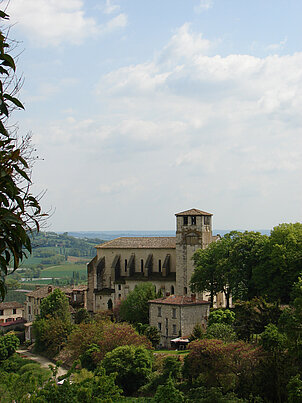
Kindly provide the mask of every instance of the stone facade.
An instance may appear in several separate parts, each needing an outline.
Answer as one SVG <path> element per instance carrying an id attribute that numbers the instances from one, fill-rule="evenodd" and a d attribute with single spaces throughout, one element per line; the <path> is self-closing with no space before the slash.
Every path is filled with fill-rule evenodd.
<path id="1" fill-rule="evenodd" d="M 161 290 L 163 294 L 190 295 L 189 283 L 194 270 L 192 256 L 197 249 L 206 248 L 211 242 L 216 241 L 217 237 L 212 236 L 212 214 L 196 209 L 192 209 L 176 214 L 176 237 L 144 237 L 134 238 L 126 237 L 118 238 L 97 246 L 97 254 L 88 265 L 88 278 L 87 309 L 92 312 L 96 312 L 112 308 L 127 296 L 129 292 L 133 290 L 136 285 L 146 281 L 151 282 L 155 285 L 157 291 Z M 223 305 L 223 300 L 218 298 L 216 303 Z"/>
<path id="2" fill-rule="evenodd" d="M 210 310 L 210 303 L 196 298 L 194 294 L 192 297 L 171 295 L 171 296 L 150 301 L 149 302 L 149 321 L 150 325 L 156 327 L 159 331 L 161 336 L 160 343 L 160 347 L 171 348 L 171 340 L 172 340 L 178 337 L 189 337 L 193 331 L 195 325 L 200 324 L 205 330 Z"/>
<path id="3" fill-rule="evenodd" d="M 51 293 L 52 293 L 54 289 L 59 288 L 68 297 L 70 306 L 76 308 L 86 307 L 87 295 L 87 285 L 81 285 L 70 287 L 59 287 L 48 285 L 49 286 L 41 287 L 37 288 L 37 289 L 26 294 L 26 300 L 24 306 L 24 317 L 28 322 L 32 322 L 35 320 L 36 316 L 40 314 L 40 307 L 41 301 Z"/>
<path id="4" fill-rule="evenodd" d="M 24 308 L 23 304 L 13 301 L 11 302 L 4 302 L 0 303 L 0 323 L 10 323 L 19 320 L 23 318 L 23 312 Z"/>

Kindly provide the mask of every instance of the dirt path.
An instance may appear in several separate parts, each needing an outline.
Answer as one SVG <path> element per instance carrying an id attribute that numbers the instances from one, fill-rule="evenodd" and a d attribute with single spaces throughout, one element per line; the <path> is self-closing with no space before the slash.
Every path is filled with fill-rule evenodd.
<path id="1" fill-rule="evenodd" d="M 49 365 L 55 366 L 55 364 L 46 358 L 42 356 L 35 354 L 32 353 L 26 350 L 17 350 L 17 352 L 21 357 L 28 358 L 39 363 L 44 368 L 45 368 L 49 369 Z M 59 367 L 57 377 L 58 377 L 67 373 L 67 370 L 66 370 L 61 367 Z"/>

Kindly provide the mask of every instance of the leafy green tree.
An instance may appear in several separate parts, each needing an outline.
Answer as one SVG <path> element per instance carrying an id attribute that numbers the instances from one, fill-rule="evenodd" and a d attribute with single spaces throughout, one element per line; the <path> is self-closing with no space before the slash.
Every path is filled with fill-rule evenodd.
<path id="1" fill-rule="evenodd" d="M 3 30 L 3 25 L 0 29 L 0 297 L 3 299 L 5 295 L 5 277 L 8 273 L 8 267 L 12 265 L 14 270 L 18 267 L 23 258 L 26 257 L 26 252 L 31 253 L 31 244 L 28 232 L 34 228 L 39 229 L 39 222 L 43 216 L 38 199 L 31 194 L 30 189 L 31 184 L 30 175 L 30 154 L 29 137 L 19 143 L 14 135 L 4 126 L 7 126 L 7 120 L 11 115 L 11 111 L 15 109 L 24 109 L 23 104 L 15 96 L 18 91 L 18 84 L 14 85 L 17 81 L 15 76 L 16 66 L 13 58 L 9 53 L 10 44 L 6 34 Z M 2 23 L 10 17 L 4 11 L 0 10 L 0 19 Z"/>
<path id="2" fill-rule="evenodd" d="M 71 332 L 73 327 L 70 320 L 66 321 L 58 317 L 50 317 L 47 319 L 42 318 L 37 320 L 33 323 L 33 329 L 35 337 L 35 350 L 38 352 L 42 352 L 51 358 L 55 356 L 61 349 L 66 343 Z"/>
<path id="3" fill-rule="evenodd" d="M 254 272 L 254 280 L 256 287 L 259 291 L 260 295 L 266 296 L 272 300 L 280 299 L 284 303 L 290 302 L 290 295 L 293 285 L 298 279 L 302 272 L 302 223 L 283 223 L 273 228 L 269 238 L 269 242 L 266 248 L 266 260 L 261 264 L 256 266 Z"/>
<path id="4" fill-rule="evenodd" d="M 291 378 L 287 386 L 288 396 L 288 403 L 302 403 L 302 382 L 301 378 L 299 374 L 297 374 L 297 375 Z"/>
<path id="5" fill-rule="evenodd" d="M 20 342 L 17 336 L 12 332 L 8 333 L 3 336 L 0 336 L 0 361 L 5 360 L 14 354 L 20 343 Z"/>
<path id="6" fill-rule="evenodd" d="M 266 255 L 264 253 L 268 238 L 258 233 L 245 231 L 244 233 L 233 231 L 223 236 L 218 242 L 211 243 L 206 249 L 196 251 L 193 257 L 195 268 L 191 281 L 191 290 L 200 292 L 207 291 L 211 293 L 211 303 L 213 307 L 214 295 L 220 292 L 224 292 L 228 308 L 230 297 L 232 295 L 234 299 L 241 299 L 245 300 L 257 295 L 257 290 L 254 283 L 253 271 L 255 267 L 260 264 Z"/>
<path id="7" fill-rule="evenodd" d="M 235 341 L 237 338 L 236 334 L 232 326 L 225 323 L 213 323 L 212 325 L 208 326 L 206 332 L 205 337 L 209 339 L 218 339 L 227 342 Z"/>
<path id="8" fill-rule="evenodd" d="M 55 288 L 53 292 L 49 293 L 49 295 L 41 301 L 40 308 L 40 313 L 39 318 L 43 319 L 51 317 L 57 318 L 66 321 L 70 322 L 69 302 L 67 297 L 59 288 Z"/>
<path id="9" fill-rule="evenodd" d="M 125 300 L 121 302 L 120 310 L 119 314 L 121 319 L 126 321 L 130 323 L 136 323 L 149 324 L 149 306 L 148 301 L 156 298 L 156 294 L 155 287 L 150 283 L 143 283 L 145 284 L 136 285 L 134 290 L 130 292 Z"/>
<path id="10" fill-rule="evenodd" d="M 153 358 L 151 352 L 142 347 L 129 346 L 125 345 L 126 346 L 121 346 L 106 354 L 102 364 L 108 374 L 117 373 L 116 382 L 124 391 L 125 395 L 130 395 L 137 391 L 139 387 L 147 383 L 150 378 L 152 371 L 152 366 Z"/>
<path id="11" fill-rule="evenodd" d="M 234 323 L 235 319 L 235 314 L 234 312 L 229 310 L 230 309 L 217 309 L 212 311 L 211 310 L 208 321 L 208 326 L 209 326 L 215 323 L 222 323 L 231 325 Z"/>
<path id="12" fill-rule="evenodd" d="M 164 385 L 159 385 L 153 400 L 154 403 L 167 403 L 165 402 L 174 403 L 179 403 L 184 402 L 184 397 L 183 393 L 178 390 L 175 386 L 173 381 L 171 377 L 170 376 Z"/>

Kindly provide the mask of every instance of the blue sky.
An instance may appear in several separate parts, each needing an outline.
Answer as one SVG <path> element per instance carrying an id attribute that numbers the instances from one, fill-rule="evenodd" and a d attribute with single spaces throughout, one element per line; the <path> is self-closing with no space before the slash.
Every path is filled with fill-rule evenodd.
<path id="1" fill-rule="evenodd" d="M 56 210 L 49 221 L 50 229 L 59 231 L 86 230 L 156 230 L 174 229 L 174 213 L 194 207 L 214 213 L 214 228 L 225 229 L 239 228 L 248 229 L 271 228 L 279 223 L 300 221 L 302 210 L 301 172 L 302 168 L 302 54 L 301 1 L 167 0 L 85 0 L 11 0 L 8 9 L 12 21 L 11 37 L 21 41 L 19 49 L 25 49 L 18 60 L 18 72 L 24 74 L 25 80 L 20 96 L 27 110 L 15 113 L 14 118 L 19 124 L 21 134 L 31 131 L 40 159 L 33 169 L 34 191 L 48 190 L 42 202 L 46 210 L 51 207 Z"/>

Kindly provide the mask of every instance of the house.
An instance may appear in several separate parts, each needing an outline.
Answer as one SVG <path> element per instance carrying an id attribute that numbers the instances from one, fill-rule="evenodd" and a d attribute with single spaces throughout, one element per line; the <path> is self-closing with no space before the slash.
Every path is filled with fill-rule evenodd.
<path id="1" fill-rule="evenodd" d="M 37 289 L 26 294 L 26 298 L 24 311 L 24 315 L 25 319 L 29 322 L 33 322 L 38 314 L 40 314 L 40 305 L 42 300 L 50 294 L 53 290 L 57 288 L 61 289 L 69 299 L 69 303 L 71 307 L 76 308 L 86 307 L 86 299 L 87 287 L 86 285 L 82 285 L 66 287 L 60 287 L 50 285 L 43 287 L 37 288 Z"/>
<path id="2" fill-rule="evenodd" d="M 195 293 L 190 296 L 178 296 L 174 295 L 149 301 L 149 321 L 150 325 L 156 327 L 160 334 L 160 347 L 171 348 L 171 341 L 178 341 L 178 344 L 183 344 L 188 338 L 191 335 L 196 324 L 200 324 L 202 328 L 206 329 L 207 320 L 210 312 L 210 302 L 196 298 Z"/>
<path id="3" fill-rule="evenodd" d="M 0 303 L 0 330 L 6 331 L 11 330 L 17 326 L 23 326 L 23 325 L 25 321 L 23 317 L 24 308 L 23 304 L 13 301 L 11 302 L 4 302 Z"/>
<path id="4" fill-rule="evenodd" d="M 162 295 L 170 294 L 180 296 L 190 296 L 190 280 L 194 270 L 192 256 L 197 249 L 204 248 L 219 238 L 212 235 L 212 214 L 194 208 L 176 214 L 176 236 L 172 237 L 121 237 L 96 246 L 97 254 L 87 266 L 88 274 L 87 309 L 92 312 L 110 309 L 117 305 L 120 300 L 126 298 L 127 294 L 134 289 L 136 285 L 146 282 L 153 283 L 157 291 L 162 291 Z M 222 295 L 217 295 L 217 306 L 224 306 L 224 301 Z M 200 295 L 199 298 L 203 299 L 209 297 Z"/>

